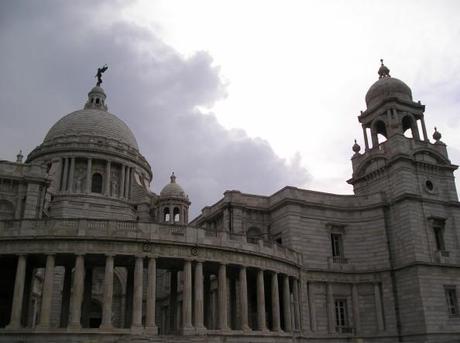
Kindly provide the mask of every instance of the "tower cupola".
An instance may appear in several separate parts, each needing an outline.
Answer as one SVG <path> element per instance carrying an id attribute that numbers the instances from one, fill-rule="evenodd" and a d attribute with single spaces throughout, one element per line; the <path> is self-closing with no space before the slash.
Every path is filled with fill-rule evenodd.
<path id="1" fill-rule="evenodd" d="M 179 224 L 184 225 L 188 223 L 188 210 L 190 203 L 188 196 L 180 185 L 176 181 L 176 177 L 173 171 L 170 177 L 170 183 L 168 184 L 161 190 L 159 200 L 159 214 L 160 222 L 165 223 L 175 224 Z"/>

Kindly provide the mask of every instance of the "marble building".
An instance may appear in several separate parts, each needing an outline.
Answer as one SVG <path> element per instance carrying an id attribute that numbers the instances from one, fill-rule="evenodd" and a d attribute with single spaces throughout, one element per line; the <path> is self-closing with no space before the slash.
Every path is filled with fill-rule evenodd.
<path id="1" fill-rule="evenodd" d="M 151 192 L 152 169 L 142 154 L 134 135 L 124 122 L 108 111 L 101 79 L 90 91 L 84 108 L 66 115 L 51 127 L 44 139 L 26 158 L 19 152 L 16 162 L 0 160 L 0 342 L 399 342 L 458 342 L 460 338 L 460 313 L 457 288 L 460 284 L 460 211 L 453 173 L 458 167 L 449 160 L 446 147 L 436 129 L 430 142 L 424 119 L 425 105 L 413 100 L 412 91 L 405 83 L 391 76 L 383 61 L 378 72 L 379 78 L 366 93 L 367 108 L 357 117 L 363 131 L 364 148 L 353 144 L 351 183 L 354 195 L 340 195 L 311 191 L 288 186 L 269 196 L 245 194 L 235 190 L 226 191 L 220 201 L 204 208 L 198 218 L 188 221 L 190 199 L 173 174 L 159 195 Z"/>

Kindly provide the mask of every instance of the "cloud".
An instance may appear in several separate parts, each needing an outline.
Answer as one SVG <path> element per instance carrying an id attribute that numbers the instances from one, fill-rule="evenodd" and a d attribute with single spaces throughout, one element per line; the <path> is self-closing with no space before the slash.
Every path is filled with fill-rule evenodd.
<path id="1" fill-rule="evenodd" d="M 169 180 L 169 173 L 174 170 L 179 182 L 190 196 L 194 215 L 204 206 L 217 201 L 225 189 L 239 189 L 244 192 L 268 194 L 287 184 L 301 186 L 310 178 L 298 159 L 287 161 L 278 157 L 266 140 L 249 137 L 243 130 L 226 130 L 212 113 L 203 114 L 199 109 L 208 108 L 226 96 L 226 88 L 221 79 L 219 70 L 208 53 L 199 51 L 189 57 L 182 56 L 151 32 L 121 18 L 121 3 L 105 2 L 84 2 L 66 3 L 54 1 L 28 2 L 27 1 L 1 2 L 0 9 L 0 44 L 2 51 L 0 58 L 0 72 L 3 80 L 0 84 L 1 121 L 0 134 L 0 158 L 12 159 L 20 148 L 28 152 L 42 141 L 47 131 L 60 117 L 83 106 L 88 91 L 95 83 L 94 75 L 97 67 L 107 62 L 110 70 L 104 76 L 103 86 L 107 92 L 109 110 L 128 123 L 136 136 L 142 153 L 151 164 L 154 174 L 153 188 L 157 193 Z"/>

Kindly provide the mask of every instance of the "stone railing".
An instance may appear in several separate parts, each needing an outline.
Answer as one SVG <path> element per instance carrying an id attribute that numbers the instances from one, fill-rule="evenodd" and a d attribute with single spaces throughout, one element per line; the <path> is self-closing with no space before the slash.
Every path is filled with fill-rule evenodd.
<path id="1" fill-rule="evenodd" d="M 245 234 L 234 233 L 222 231 L 207 231 L 203 229 L 189 226 L 149 223 L 129 221 L 117 221 L 89 219 L 26 219 L 22 220 L 0 220 L 0 241 L 5 239 L 52 238 L 81 238 L 116 240 L 134 240 L 149 243 L 160 242 L 198 246 L 208 246 L 242 250 L 252 253 L 266 255 L 276 258 L 287 260 L 292 263 L 301 264 L 301 255 L 295 251 L 274 242 L 261 240 L 254 242 L 248 241 Z"/>

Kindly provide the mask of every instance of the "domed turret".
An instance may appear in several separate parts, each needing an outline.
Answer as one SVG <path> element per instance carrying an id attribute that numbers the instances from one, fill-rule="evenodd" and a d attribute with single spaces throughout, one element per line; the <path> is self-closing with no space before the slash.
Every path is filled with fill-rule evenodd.
<path id="1" fill-rule="evenodd" d="M 170 183 L 165 186 L 160 192 L 159 207 L 160 212 L 159 217 L 163 223 L 180 224 L 187 224 L 188 220 L 188 210 L 190 203 L 189 199 L 183 189 L 176 181 L 176 177 L 173 171 L 170 179 Z"/>
<path id="2" fill-rule="evenodd" d="M 384 99 L 394 97 L 398 98 L 402 100 L 412 101 L 412 94 L 411 90 L 405 83 L 398 79 L 391 77 L 389 73 L 391 71 L 383 64 L 383 60 L 381 60 L 381 65 L 378 72 L 379 76 L 379 80 L 374 83 L 369 89 L 367 93 L 365 98 L 367 107 L 371 108 L 380 104 Z"/>

